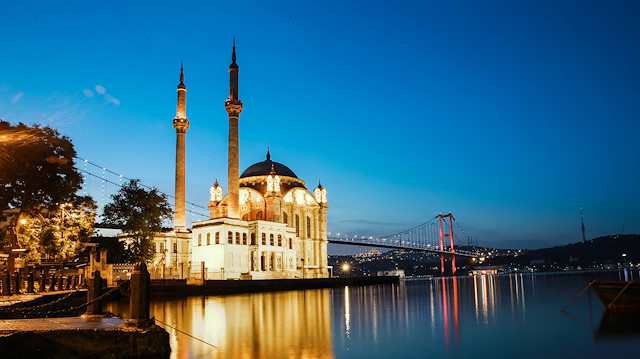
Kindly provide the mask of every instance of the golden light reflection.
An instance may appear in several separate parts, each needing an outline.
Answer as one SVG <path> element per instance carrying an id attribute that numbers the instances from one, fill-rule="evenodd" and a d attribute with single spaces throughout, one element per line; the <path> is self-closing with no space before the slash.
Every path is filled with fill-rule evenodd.
<path id="1" fill-rule="evenodd" d="M 191 297 L 175 300 L 151 301 L 150 314 L 159 320 L 208 343 L 201 342 L 170 328 L 164 328 L 170 333 L 171 358 L 292 358 L 321 359 L 334 357 L 331 336 L 331 326 L 330 289 L 248 294 L 244 295 Z M 106 310 L 116 313 L 128 313 L 128 302 L 109 303 Z M 347 300 L 345 318 L 351 331 L 349 304 Z"/>
<path id="2" fill-rule="evenodd" d="M 345 306 L 345 333 L 348 339 L 350 339 L 350 312 L 349 291 L 349 287 L 345 286 L 344 300 Z"/>

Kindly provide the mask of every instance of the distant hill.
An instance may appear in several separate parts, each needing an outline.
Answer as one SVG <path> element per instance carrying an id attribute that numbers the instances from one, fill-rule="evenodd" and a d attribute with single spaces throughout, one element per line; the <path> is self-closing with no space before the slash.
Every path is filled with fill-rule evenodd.
<path id="1" fill-rule="evenodd" d="M 490 258 L 485 264 L 500 265 L 529 265 L 533 263 L 542 264 L 554 264 L 560 266 L 574 266 L 589 267 L 595 264 L 620 263 L 636 263 L 640 262 L 640 234 L 619 234 L 595 238 L 584 243 L 580 242 L 566 245 L 527 251 L 517 256 L 505 256 Z"/>

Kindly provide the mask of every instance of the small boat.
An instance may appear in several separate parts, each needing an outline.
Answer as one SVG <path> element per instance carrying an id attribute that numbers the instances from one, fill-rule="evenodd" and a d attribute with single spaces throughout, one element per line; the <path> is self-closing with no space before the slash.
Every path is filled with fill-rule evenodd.
<path id="1" fill-rule="evenodd" d="M 590 282 L 589 286 L 593 287 L 599 298 L 607 309 L 616 310 L 640 310 L 640 281 L 612 281 L 594 280 Z"/>

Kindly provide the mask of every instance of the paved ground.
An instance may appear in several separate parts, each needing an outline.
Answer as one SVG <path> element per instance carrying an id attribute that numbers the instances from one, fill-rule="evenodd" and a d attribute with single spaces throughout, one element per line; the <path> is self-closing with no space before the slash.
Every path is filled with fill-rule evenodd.
<path id="1" fill-rule="evenodd" d="M 117 328 L 126 322 L 120 318 L 116 317 L 88 316 L 81 316 L 79 317 L 49 318 L 27 319 L 10 319 L 4 320 L 0 319 L 0 332 L 30 331 L 41 330 L 66 330 L 89 329 L 106 329 Z"/>

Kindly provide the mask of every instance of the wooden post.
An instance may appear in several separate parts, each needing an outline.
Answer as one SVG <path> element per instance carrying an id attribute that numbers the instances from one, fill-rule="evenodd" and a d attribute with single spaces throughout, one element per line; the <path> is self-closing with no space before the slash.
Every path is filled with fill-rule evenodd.
<path id="1" fill-rule="evenodd" d="M 13 275 L 13 279 L 14 291 L 12 291 L 16 294 L 21 294 L 21 283 L 20 276 L 19 272 L 14 272 Z"/>
<path id="2" fill-rule="evenodd" d="M 2 277 L 3 282 L 2 289 L 2 295 L 4 296 L 8 296 L 12 295 L 11 288 L 11 277 L 9 272 L 7 270 Z"/>
<path id="3" fill-rule="evenodd" d="M 206 276 L 205 270 L 206 270 L 205 266 L 205 262 L 203 260 L 201 263 L 201 280 L 203 285 L 205 284 Z"/>
<path id="4" fill-rule="evenodd" d="M 55 275 L 53 272 L 50 277 L 50 284 L 49 291 L 53 292 L 54 290 L 55 292 L 55 286 L 56 280 Z"/>
<path id="5" fill-rule="evenodd" d="M 47 291 L 46 290 L 46 277 L 45 270 L 41 268 L 40 272 L 39 285 L 38 291 L 41 292 Z"/>
<path id="6" fill-rule="evenodd" d="M 100 275 L 100 271 L 95 271 L 93 278 L 88 280 L 87 302 L 91 302 L 102 294 L 102 279 Z M 87 306 L 86 314 L 102 314 L 102 301 L 97 301 Z"/>
<path id="7" fill-rule="evenodd" d="M 60 271 L 60 276 L 58 280 L 58 284 L 57 287 L 59 291 L 60 291 L 64 289 L 63 284 L 63 280 L 64 280 L 63 276 L 63 272 L 61 271 Z"/>
<path id="8" fill-rule="evenodd" d="M 146 326 L 149 324 L 150 288 L 150 275 L 144 262 L 138 262 L 135 267 L 131 277 L 130 288 L 130 323 L 139 326 Z"/>
<path id="9" fill-rule="evenodd" d="M 34 275 L 33 271 L 30 271 L 27 277 L 27 288 L 26 293 L 35 293 L 34 286 Z"/>

